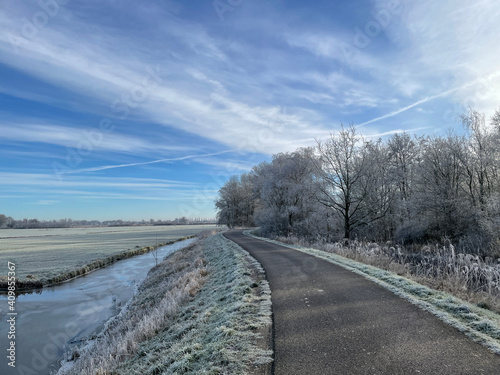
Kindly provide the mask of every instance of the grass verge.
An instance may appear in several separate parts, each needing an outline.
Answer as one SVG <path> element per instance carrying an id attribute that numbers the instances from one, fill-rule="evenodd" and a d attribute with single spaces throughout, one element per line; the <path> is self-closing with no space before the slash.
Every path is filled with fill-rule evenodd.
<path id="1" fill-rule="evenodd" d="M 257 236 L 250 232 L 244 232 L 249 236 L 294 249 L 325 260 L 347 269 L 368 279 L 389 290 L 408 301 L 433 314 L 446 323 L 453 326 L 477 342 L 487 347 L 500 356 L 500 315 L 455 297 L 445 292 L 432 289 L 394 273 L 335 254 L 320 250 L 285 243 Z"/>
<path id="2" fill-rule="evenodd" d="M 268 372 L 272 361 L 270 348 L 271 307 L 270 290 L 263 271 L 259 264 L 238 246 L 219 234 L 201 238 L 194 244 L 171 255 L 151 270 L 126 310 L 110 322 L 94 341 L 72 351 L 69 356 L 70 361 L 61 368 L 58 374 L 245 374 L 263 374 Z"/>

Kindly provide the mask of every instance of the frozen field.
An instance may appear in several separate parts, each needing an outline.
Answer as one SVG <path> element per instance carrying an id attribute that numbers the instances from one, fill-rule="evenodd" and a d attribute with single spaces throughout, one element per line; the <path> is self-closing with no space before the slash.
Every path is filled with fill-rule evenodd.
<path id="1" fill-rule="evenodd" d="M 50 278 L 83 266 L 95 260 L 109 257 L 133 249 L 162 243 L 198 234 L 207 229 L 213 229 L 215 225 L 187 225 L 183 226 L 161 226 L 127 227 L 81 228 L 37 229 L 18 230 L 8 229 L 0 230 L 0 276 L 7 276 L 7 262 L 12 262 L 16 264 L 16 276 L 22 280 L 28 275 L 34 275 L 37 279 Z"/>

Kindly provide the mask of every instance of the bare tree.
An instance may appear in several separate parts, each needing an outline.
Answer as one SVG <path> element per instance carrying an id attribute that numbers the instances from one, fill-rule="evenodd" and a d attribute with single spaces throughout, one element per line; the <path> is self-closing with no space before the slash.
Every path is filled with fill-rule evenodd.
<path id="1" fill-rule="evenodd" d="M 389 162 L 390 158 L 387 146 L 380 140 L 365 143 L 362 151 L 364 154 L 363 158 L 366 166 L 365 171 L 362 177 L 363 182 L 360 185 L 359 197 L 363 197 L 362 207 L 358 216 L 359 221 L 360 233 L 365 237 L 373 239 L 376 238 L 392 238 L 395 230 L 393 219 L 395 207 L 396 193 L 396 188 L 394 171 Z"/>
<path id="2" fill-rule="evenodd" d="M 418 147 L 421 140 L 414 140 L 406 133 L 392 135 L 394 136 L 388 141 L 388 150 L 389 164 L 391 165 L 395 181 L 401 200 L 406 201 L 411 196 L 412 190 L 412 184 L 414 172 L 414 167 L 418 159 L 419 152 Z"/>
<path id="3" fill-rule="evenodd" d="M 368 173 L 369 165 L 364 148 L 363 138 L 357 134 L 353 125 L 346 129 L 342 126 L 341 131 L 336 135 L 332 134 L 328 140 L 324 142 L 318 141 L 317 149 L 319 154 L 320 166 L 318 173 L 323 182 L 319 186 L 318 200 L 321 204 L 333 210 L 340 215 L 343 221 L 344 238 L 350 239 L 353 229 L 362 223 L 363 217 L 363 206 L 367 198 L 366 191 L 367 180 L 365 177 Z"/>
<path id="4" fill-rule="evenodd" d="M 474 205 L 483 209 L 489 196 L 493 193 L 499 182 L 498 175 L 498 159 L 499 153 L 498 138 L 493 131 L 487 129 L 484 115 L 470 108 L 469 112 L 461 117 L 463 123 L 469 131 L 468 146 L 468 151 L 465 155 L 464 165 L 466 169 L 468 179 L 467 183 L 469 195 L 472 200 Z"/>
<path id="5" fill-rule="evenodd" d="M 491 123 L 494 128 L 496 132 L 500 134 L 500 108 L 498 109 L 497 109 L 491 119 Z"/>
<path id="6" fill-rule="evenodd" d="M 395 200 L 392 215 L 392 238 L 402 239 L 413 236 L 412 229 L 415 212 L 412 208 L 412 200 L 415 187 L 415 180 L 421 160 L 421 151 L 423 148 L 423 138 L 412 138 L 406 133 L 395 134 L 388 140 L 387 144 L 388 162 L 394 190 Z"/>
<path id="7" fill-rule="evenodd" d="M 418 177 L 415 181 L 415 195 L 412 201 L 414 211 L 420 219 L 420 227 L 425 232 L 421 235 L 439 238 L 443 236 L 453 237 L 465 232 L 470 211 L 464 191 L 464 184 L 466 176 L 462 160 L 466 151 L 464 138 L 451 133 L 445 138 L 437 137 L 429 138 L 422 144 L 423 148 L 422 159 L 417 172 Z M 413 228 L 418 232 L 418 228 Z"/>
<path id="8" fill-rule="evenodd" d="M 372 239 L 390 239 L 420 241 L 431 239 L 440 240 L 444 237 L 453 237 L 459 240 L 476 238 L 477 248 L 489 248 L 499 243 L 500 205 L 500 108 L 491 119 L 491 126 L 486 125 L 484 115 L 472 110 L 460 118 L 468 131 L 467 135 L 459 136 L 451 132 L 443 137 L 411 137 L 405 133 L 392 136 L 388 141 L 367 141 L 357 133 L 355 126 L 344 127 L 324 141 L 319 141 L 315 149 L 300 149 L 295 152 L 274 155 L 272 162 L 259 164 L 248 174 L 232 178 L 221 188 L 217 202 L 219 223 L 231 226 L 247 225 L 255 220 L 266 234 L 295 235 L 308 239 L 344 237 L 350 239 L 356 236 L 363 236 Z"/>

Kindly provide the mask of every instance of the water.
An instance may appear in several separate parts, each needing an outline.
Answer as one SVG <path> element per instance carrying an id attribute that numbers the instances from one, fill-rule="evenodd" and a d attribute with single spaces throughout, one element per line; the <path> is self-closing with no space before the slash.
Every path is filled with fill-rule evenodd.
<path id="1" fill-rule="evenodd" d="M 152 252 L 120 261 L 112 265 L 57 286 L 46 288 L 34 293 L 21 295 L 16 300 L 15 334 L 16 368 L 10 367 L 7 358 L 10 342 L 8 338 L 9 322 L 7 298 L 4 294 L 0 297 L 0 374 L 48 374 L 58 369 L 64 352 L 69 348 L 92 336 L 102 328 L 105 322 L 118 313 L 125 304 L 129 301 L 137 287 L 144 280 L 149 270 L 156 264 Z M 192 243 L 194 238 L 159 248 L 159 260 L 173 252 Z"/>

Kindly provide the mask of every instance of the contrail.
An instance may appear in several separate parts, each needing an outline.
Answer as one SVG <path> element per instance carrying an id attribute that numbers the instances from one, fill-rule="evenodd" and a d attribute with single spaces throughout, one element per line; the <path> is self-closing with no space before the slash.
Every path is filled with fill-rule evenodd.
<path id="1" fill-rule="evenodd" d="M 473 84 L 471 83 L 460 87 L 454 88 L 439 94 L 427 97 L 409 105 L 374 119 L 370 120 L 356 126 L 359 127 L 388 118 L 392 117 L 406 111 L 419 105 L 440 97 L 442 97 L 466 87 Z"/>
<path id="2" fill-rule="evenodd" d="M 429 96 L 409 105 L 384 115 L 357 125 L 356 127 L 360 127 L 371 123 L 395 116 L 410 109 L 440 97 L 443 97 L 460 90 L 465 89 L 485 79 L 484 78 L 480 78 L 475 80 L 458 87 L 456 87 L 436 95 Z M 491 80 L 491 79 L 500 76 L 500 71 L 490 75 L 487 79 Z"/>
<path id="3" fill-rule="evenodd" d="M 189 155 L 181 157 L 161 159 L 144 162 L 131 163 L 127 164 L 113 165 L 102 166 L 90 168 L 81 169 L 69 172 L 69 171 L 65 173 L 69 173 L 92 172 L 118 168 L 120 168 L 144 165 L 167 162 L 178 161 L 189 159 L 207 157 L 214 156 L 237 151 L 235 150 L 227 150 L 221 152 L 205 154 L 193 155 Z"/>

